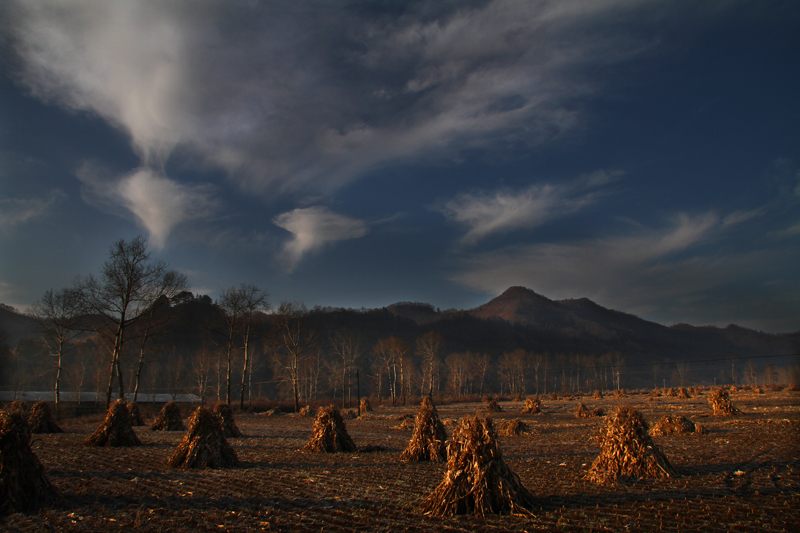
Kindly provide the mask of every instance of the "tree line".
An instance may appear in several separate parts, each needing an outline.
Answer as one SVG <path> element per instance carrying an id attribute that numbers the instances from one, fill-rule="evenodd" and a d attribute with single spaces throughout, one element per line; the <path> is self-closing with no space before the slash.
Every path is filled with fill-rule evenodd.
<path id="1" fill-rule="evenodd" d="M 144 393 L 194 393 L 202 399 L 239 403 L 241 409 L 256 396 L 291 401 L 296 411 L 303 403 L 333 398 L 348 406 L 364 394 L 405 406 L 411 397 L 429 396 L 460 398 L 486 394 L 523 395 L 625 388 L 629 373 L 624 356 L 618 352 L 600 355 L 536 353 L 520 348 L 494 354 L 478 351 L 448 352 L 444 336 L 433 329 L 412 337 L 399 333 L 379 336 L 322 318 L 332 316 L 328 309 L 308 309 L 303 303 L 283 302 L 273 309 L 266 289 L 246 283 L 224 289 L 216 300 L 189 292 L 187 278 L 160 261 L 151 260 L 146 238 L 140 236 L 130 241 L 120 240 L 114 243 L 98 273 L 78 277 L 70 287 L 46 291 L 29 312 L 39 326 L 39 338 L 20 343 L 7 354 L 10 363 L 4 385 L 19 390 L 39 386 L 52 387 L 57 413 L 65 381 L 73 392 L 101 392 L 107 404 L 118 395 L 137 401 Z M 686 384 L 690 371 L 688 363 L 678 363 L 672 372 L 664 365 L 652 364 L 653 386 Z M 781 380 L 780 370 L 767 366 L 763 378 L 766 385 Z M 745 380 L 757 381 L 756 368 L 752 363 L 745 365 Z M 735 358 L 731 358 L 731 380 L 736 383 Z"/>

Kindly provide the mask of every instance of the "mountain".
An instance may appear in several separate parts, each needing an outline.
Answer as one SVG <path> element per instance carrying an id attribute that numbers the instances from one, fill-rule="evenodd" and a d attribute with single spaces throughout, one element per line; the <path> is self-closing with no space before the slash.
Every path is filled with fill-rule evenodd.
<path id="1" fill-rule="evenodd" d="M 20 313 L 15 308 L 0 303 L 0 344 L 6 344 L 9 346 L 15 346 L 20 340 L 33 337 L 37 335 L 37 328 L 36 321 L 28 316 Z"/>
<path id="2" fill-rule="evenodd" d="M 642 319 L 634 315 L 605 308 L 586 298 L 553 301 L 524 287 L 511 287 L 497 297 L 482 305 L 466 312 L 471 316 L 485 320 L 501 320 L 521 327 L 533 333 L 554 335 L 566 344 L 568 339 L 580 345 L 595 343 L 605 347 L 609 351 L 617 351 L 636 356 L 640 355 L 669 360 L 701 359 L 725 356 L 734 353 L 744 356 L 756 356 L 797 353 L 800 346 L 800 332 L 789 334 L 769 334 L 731 325 L 725 328 L 710 326 L 697 327 L 684 324 L 669 327 Z"/>
<path id="3" fill-rule="evenodd" d="M 535 353 L 596 356 L 619 353 L 632 368 L 640 368 L 640 381 L 652 384 L 651 364 L 673 369 L 676 362 L 696 361 L 692 368 L 698 379 L 710 380 L 717 375 L 726 358 L 733 354 L 741 361 L 756 360 L 762 366 L 768 363 L 785 366 L 798 364 L 794 357 L 771 358 L 778 355 L 797 354 L 800 349 L 800 332 L 788 334 L 769 334 L 731 325 L 724 328 L 681 324 L 669 327 L 649 321 L 627 313 L 605 308 L 586 298 L 561 300 L 552 300 L 525 287 L 512 287 L 495 298 L 473 309 L 440 311 L 427 303 L 401 302 L 379 309 L 350 309 L 312 308 L 306 319 L 315 333 L 323 353 L 332 353 L 331 341 L 339 331 L 357 334 L 365 358 L 371 358 L 372 350 L 379 339 L 395 336 L 404 342 L 414 354 L 415 341 L 428 331 L 437 331 L 444 340 L 441 356 L 462 352 L 486 353 L 497 363 L 504 353 L 520 349 Z M 157 342 L 171 352 L 193 354 L 202 347 L 209 325 L 218 311 L 209 297 L 205 296 L 175 302 L 162 311 L 174 315 L 169 332 Z M 19 340 L 36 334 L 33 320 L 0 305 L 0 345 L 4 342 L 13 347 Z M 270 316 L 265 315 L 264 333 L 268 333 Z"/>
<path id="4" fill-rule="evenodd" d="M 437 320 L 442 317 L 442 314 L 436 311 L 434 307 L 430 304 L 415 302 L 399 302 L 388 306 L 385 309 L 395 316 L 409 319 L 418 324 L 426 324 Z"/>

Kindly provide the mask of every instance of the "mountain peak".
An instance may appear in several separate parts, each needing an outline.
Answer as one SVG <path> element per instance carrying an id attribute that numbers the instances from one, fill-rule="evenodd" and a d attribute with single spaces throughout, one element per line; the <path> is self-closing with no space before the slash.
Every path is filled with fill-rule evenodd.
<path id="1" fill-rule="evenodd" d="M 512 286 L 505 290 L 498 298 L 525 298 L 536 297 L 540 298 L 547 299 L 547 298 L 537 293 L 531 289 L 521 286 Z"/>

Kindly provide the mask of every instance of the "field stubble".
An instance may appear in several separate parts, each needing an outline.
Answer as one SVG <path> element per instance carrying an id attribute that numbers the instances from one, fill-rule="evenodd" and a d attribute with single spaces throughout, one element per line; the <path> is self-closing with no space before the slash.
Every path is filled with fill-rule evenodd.
<path id="1" fill-rule="evenodd" d="M 97 423 L 72 419 L 61 424 L 66 433 L 35 436 L 33 447 L 62 496 L 60 501 L 34 515 L 13 514 L 0 520 L 0 527 L 15 531 L 102 531 L 133 527 L 145 531 L 463 531 L 516 530 L 617 531 L 790 531 L 800 523 L 800 395 L 794 391 L 764 394 L 735 393 L 731 398 L 743 414 L 732 417 L 713 417 L 704 394 L 688 399 L 665 397 L 649 402 L 646 395 L 589 400 L 591 406 L 608 410 L 627 402 L 640 411 L 652 426 L 665 414 L 680 414 L 707 427 L 709 434 L 654 437 L 655 442 L 681 474 L 676 479 L 597 486 L 584 479 L 600 448 L 590 439 L 605 419 L 576 419 L 573 412 L 579 400 L 545 400 L 542 414 L 522 414 L 523 402 L 503 402 L 503 412 L 494 414 L 495 421 L 518 418 L 531 426 L 531 434 L 498 438 L 505 461 L 537 499 L 533 517 L 498 516 L 483 520 L 468 516 L 445 520 L 421 514 L 419 504 L 442 481 L 444 463 L 401 463 L 398 458 L 411 436 L 411 429 L 397 429 L 399 414 L 416 413 L 417 407 L 376 406 L 367 418 L 345 421 L 356 446 L 380 445 L 389 451 L 329 454 L 299 451 L 310 438 L 313 418 L 236 414 L 236 422 L 246 437 L 229 439 L 242 465 L 228 470 L 189 470 L 168 468 L 167 461 L 185 432 L 154 432 L 136 428 L 144 446 L 131 448 L 93 448 L 82 445 Z M 438 407 L 441 419 L 456 419 L 483 409 L 481 404 L 452 404 Z"/>

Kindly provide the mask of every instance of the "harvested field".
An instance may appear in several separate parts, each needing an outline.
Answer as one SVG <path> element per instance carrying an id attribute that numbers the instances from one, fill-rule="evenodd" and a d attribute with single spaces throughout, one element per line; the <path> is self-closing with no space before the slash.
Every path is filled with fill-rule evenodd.
<path id="1" fill-rule="evenodd" d="M 176 432 L 139 432 L 143 446 L 127 448 L 84 447 L 83 442 L 95 429 L 98 419 L 62 421 L 63 434 L 39 435 L 32 444 L 61 500 L 31 516 L 18 513 L 0 518 L 0 531 L 100 531 L 136 528 L 143 531 L 425 531 L 493 531 L 497 530 L 634 531 L 791 531 L 800 520 L 800 393 L 787 391 L 759 393 L 737 392 L 734 401 L 743 414 L 714 418 L 706 396 L 684 399 L 661 397 L 649 402 L 647 395 L 629 392 L 624 399 L 607 394 L 595 404 L 611 413 L 618 405 L 631 404 L 653 425 L 667 414 L 680 414 L 706 426 L 708 434 L 657 436 L 652 438 L 681 475 L 676 479 L 639 481 L 615 486 L 595 485 L 586 480 L 586 472 L 600 450 L 589 438 L 605 421 L 601 418 L 575 419 L 576 400 L 549 400 L 540 415 L 520 414 L 524 402 L 501 402 L 504 411 L 493 415 L 495 424 L 517 418 L 529 425 L 536 433 L 497 438 L 504 460 L 538 501 L 531 517 L 505 516 L 442 518 L 423 515 L 420 504 L 440 484 L 446 465 L 442 463 L 401 463 L 398 458 L 411 437 L 411 429 L 397 429 L 399 416 L 417 407 L 388 407 L 374 404 L 371 418 L 347 420 L 347 431 L 360 449 L 374 444 L 388 448 L 388 452 L 323 454 L 300 451 L 311 434 L 313 418 L 236 413 L 237 424 L 249 438 L 229 438 L 242 466 L 224 470 L 179 470 L 168 467 L 167 461 L 184 435 Z M 441 419 L 457 419 L 483 411 L 483 403 L 437 405 Z"/>

